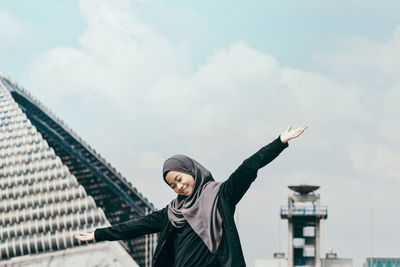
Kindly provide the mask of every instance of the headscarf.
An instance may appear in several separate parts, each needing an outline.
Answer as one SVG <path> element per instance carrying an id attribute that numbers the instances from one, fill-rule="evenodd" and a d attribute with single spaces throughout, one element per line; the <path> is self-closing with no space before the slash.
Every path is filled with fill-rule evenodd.
<path id="1" fill-rule="evenodd" d="M 165 161 L 163 168 L 163 173 L 164 181 L 168 171 L 176 171 L 191 175 L 195 179 L 195 183 L 191 196 L 186 196 L 180 195 L 175 199 L 171 201 L 168 207 L 168 218 L 172 225 L 177 228 L 182 228 L 188 223 L 205 244 L 211 253 L 215 253 L 222 239 L 223 228 L 222 227 L 222 218 L 217 208 L 218 198 L 218 194 L 221 183 L 215 182 L 210 171 L 194 160 L 184 155 L 174 155 Z"/>

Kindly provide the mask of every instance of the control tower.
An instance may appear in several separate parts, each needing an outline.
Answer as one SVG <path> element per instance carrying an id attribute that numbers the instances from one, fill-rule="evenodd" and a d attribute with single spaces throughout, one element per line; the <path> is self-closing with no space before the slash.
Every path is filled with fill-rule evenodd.
<path id="1" fill-rule="evenodd" d="M 314 193 L 320 186 L 306 185 L 298 185 L 294 186 L 287 186 L 294 191 L 288 198 L 288 206 L 281 206 L 280 215 L 282 219 L 288 219 L 288 267 L 303 266 L 310 266 L 321 267 L 320 240 L 320 219 L 327 219 L 327 206 L 320 206 L 320 195 L 315 193 Z"/>

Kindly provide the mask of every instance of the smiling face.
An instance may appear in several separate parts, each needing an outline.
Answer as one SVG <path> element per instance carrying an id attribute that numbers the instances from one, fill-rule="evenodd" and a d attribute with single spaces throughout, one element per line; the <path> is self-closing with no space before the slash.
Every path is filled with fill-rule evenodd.
<path id="1" fill-rule="evenodd" d="M 166 181 L 169 185 L 177 194 L 185 196 L 190 196 L 192 193 L 194 188 L 195 182 L 194 178 L 190 175 L 185 173 L 174 171 L 169 171 L 165 177 Z"/>

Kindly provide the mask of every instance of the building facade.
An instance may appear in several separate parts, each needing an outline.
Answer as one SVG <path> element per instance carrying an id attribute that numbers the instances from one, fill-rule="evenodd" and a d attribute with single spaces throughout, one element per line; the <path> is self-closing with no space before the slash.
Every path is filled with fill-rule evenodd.
<path id="1" fill-rule="evenodd" d="M 396 258 L 386 257 L 388 258 L 382 257 L 369 257 L 371 258 L 367 258 L 366 261 L 363 266 L 366 267 L 400 267 L 400 258 Z"/>
<path id="2" fill-rule="evenodd" d="M 0 192 L 1 196 L 0 209 L 0 256 L 3 261 L 25 255 L 32 255 L 63 250 L 84 245 L 88 242 L 82 243 L 73 238 L 74 234 L 96 228 L 118 223 L 144 215 L 154 210 L 154 206 L 134 187 L 102 157 L 76 134 L 61 120 L 20 85 L 5 75 L 0 73 Z M 140 266 L 151 266 L 152 253 L 157 241 L 157 235 L 149 235 L 140 238 L 119 243 Z"/>

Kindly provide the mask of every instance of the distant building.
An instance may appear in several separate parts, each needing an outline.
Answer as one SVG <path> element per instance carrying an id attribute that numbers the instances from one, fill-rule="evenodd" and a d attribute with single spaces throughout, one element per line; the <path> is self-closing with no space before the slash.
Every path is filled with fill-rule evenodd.
<path id="1" fill-rule="evenodd" d="M 67 255 L 69 259 L 82 257 L 86 259 L 69 266 L 104 266 L 88 260 L 92 258 L 100 259 L 100 255 L 109 255 L 113 252 L 116 261 L 108 266 L 118 266 L 117 261 L 122 266 L 135 266 L 132 258 L 142 267 L 151 266 L 152 255 L 158 235 L 150 235 L 132 240 L 117 242 L 94 243 L 89 245 L 74 238 L 75 234 L 96 228 L 118 223 L 144 215 L 154 210 L 154 206 L 143 196 L 118 172 L 92 148 L 87 144 L 62 121 L 36 99 L 28 91 L 5 75 L 0 74 L 0 240 L 0 266 L 34 266 L 34 261 L 40 266 L 54 266 L 55 259 L 59 261 L 58 267 L 64 266 L 62 258 Z M 46 264 L 46 258 L 51 261 L 53 265 Z M 88 246 L 81 250 L 77 246 Z M 81 255 L 86 252 L 86 256 Z"/>
<path id="2" fill-rule="evenodd" d="M 273 258 L 262 258 L 256 259 L 255 263 L 255 267 L 288 267 L 288 259 L 286 258 L 284 253 L 275 253 Z M 351 259 L 341 258 L 337 258 L 337 254 L 332 252 L 326 254 L 326 257 L 321 259 L 321 266 L 324 267 L 353 267 L 353 260 Z M 298 266 L 311 266 L 309 265 L 295 265 Z M 398 267 L 397 264 L 396 267 Z"/>
<path id="3" fill-rule="evenodd" d="M 321 263 L 322 267 L 353 267 L 353 261 L 352 259 L 344 258 L 338 258 L 336 253 L 333 253 L 332 251 L 328 253 L 327 253 L 325 258 L 321 259 Z"/>
<path id="4" fill-rule="evenodd" d="M 371 258 L 367 258 L 365 264 L 364 262 L 363 267 L 400 267 L 400 258 L 391 258 L 377 257 L 373 257 Z"/>
<path id="5" fill-rule="evenodd" d="M 322 258 L 320 252 L 320 219 L 327 219 L 327 207 L 320 205 L 320 195 L 313 192 L 320 186 L 302 185 L 290 186 L 288 187 L 295 192 L 288 197 L 288 206 L 281 206 L 280 213 L 281 219 L 288 219 L 289 232 L 288 235 L 288 256 L 281 252 L 277 253 L 271 258 L 258 258 L 255 262 L 255 267 L 296 267 L 300 266 L 311 267 L 353 267 L 353 259 L 338 258 L 336 253 L 330 252 L 326 254 L 326 258 Z"/>
<path id="6" fill-rule="evenodd" d="M 328 215 L 326 206 L 320 205 L 320 195 L 313 192 L 319 188 L 320 186 L 300 185 L 298 186 L 289 186 L 289 188 L 295 192 L 288 197 L 288 206 L 282 206 L 280 214 L 282 219 L 287 219 L 289 228 L 288 239 L 288 267 L 300 266 L 304 265 L 309 266 L 321 267 L 320 242 L 320 219 L 326 219 Z"/>
<path id="7" fill-rule="evenodd" d="M 279 253 L 274 253 L 274 257 L 272 258 L 260 258 L 255 260 L 255 267 L 286 267 L 288 266 L 288 262 L 286 258 L 284 253 L 281 253 L 277 252 Z"/>

